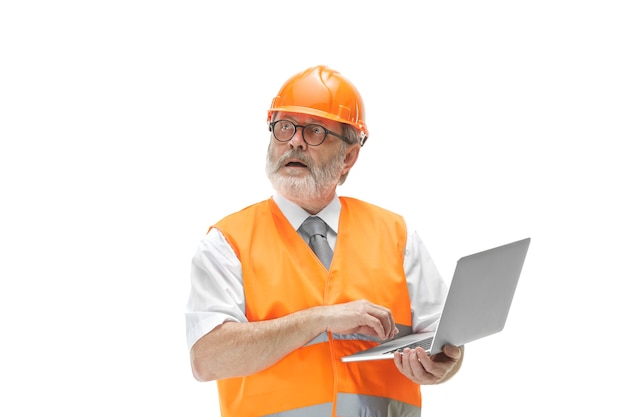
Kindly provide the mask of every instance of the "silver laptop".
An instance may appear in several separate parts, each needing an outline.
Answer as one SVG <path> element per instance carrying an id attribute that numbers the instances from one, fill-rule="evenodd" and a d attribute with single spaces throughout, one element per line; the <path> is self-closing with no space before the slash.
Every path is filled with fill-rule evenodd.
<path id="1" fill-rule="evenodd" d="M 421 346 L 432 355 L 439 353 L 446 344 L 460 346 L 475 340 L 501 331 L 504 327 L 530 242 L 530 237 L 521 240 L 463 257 L 458 260 L 436 331 L 408 335 L 391 340 L 374 347 L 342 358 L 343 362 L 385 359 L 391 359 L 395 351 Z"/>

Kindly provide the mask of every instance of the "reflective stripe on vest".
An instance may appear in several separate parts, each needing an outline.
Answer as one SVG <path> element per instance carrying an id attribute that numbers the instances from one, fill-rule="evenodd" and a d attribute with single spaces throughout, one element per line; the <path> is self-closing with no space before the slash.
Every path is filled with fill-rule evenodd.
<path id="1" fill-rule="evenodd" d="M 316 405 L 294 409 L 282 412 L 269 414 L 261 417 L 326 417 L 326 416 L 330 417 L 332 414 L 332 403 L 326 403 L 322 404 Z"/>
<path id="2" fill-rule="evenodd" d="M 416 406 L 399 401 L 387 398 L 360 394 L 349 394 L 339 393 L 337 399 L 336 416 L 341 417 L 345 416 L 374 417 L 421 417 L 421 408 Z"/>
<path id="3" fill-rule="evenodd" d="M 336 416 L 339 417 L 348 416 L 369 417 L 421 417 L 421 408 L 405 403 L 387 398 L 365 395 L 339 393 L 337 397 Z M 325 403 L 317 405 L 305 407 L 267 415 L 262 417 L 330 417 L 332 414 L 332 403 Z"/>

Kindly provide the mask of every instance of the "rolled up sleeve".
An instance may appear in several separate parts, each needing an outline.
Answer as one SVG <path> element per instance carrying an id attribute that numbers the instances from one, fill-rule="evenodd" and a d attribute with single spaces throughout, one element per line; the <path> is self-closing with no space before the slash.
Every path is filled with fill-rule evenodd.
<path id="1" fill-rule="evenodd" d="M 448 289 L 427 249 L 418 233 L 409 229 L 409 233 L 405 253 L 404 266 L 411 303 L 412 320 L 413 333 L 435 330 L 438 323 Z"/>
<path id="2" fill-rule="evenodd" d="M 203 336 L 219 325 L 228 321 L 243 322 L 247 321 L 245 314 L 245 302 L 242 279 L 242 270 L 240 261 L 222 234 L 218 229 L 212 228 L 200 242 L 191 263 L 191 287 L 185 313 L 187 341 L 189 350 Z"/>

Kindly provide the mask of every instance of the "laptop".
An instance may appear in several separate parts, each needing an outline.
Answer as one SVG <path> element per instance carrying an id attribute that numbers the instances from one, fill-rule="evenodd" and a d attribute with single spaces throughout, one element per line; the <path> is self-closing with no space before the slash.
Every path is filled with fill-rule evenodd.
<path id="1" fill-rule="evenodd" d="M 413 348 L 421 345 L 430 355 L 438 354 L 446 344 L 460 346 L 470 342 L 501 331 L 504 327 L 531 239 L 527 238 L 463 257 L 458 260 L 436 331 L 407 335 L 384 342 L 377 346 L 343 357 L 342 362 L 350 362 L 370 360 L 391 359 L 395 351 L 401 351 L 406 347 Z"/>

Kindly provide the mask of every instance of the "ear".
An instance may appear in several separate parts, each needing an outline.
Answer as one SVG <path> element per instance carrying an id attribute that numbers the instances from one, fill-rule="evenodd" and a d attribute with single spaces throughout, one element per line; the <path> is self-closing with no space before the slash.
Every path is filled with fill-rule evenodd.
<path id="1" fill-rule="evenodd" d="M 344 161 L 344 166 L 343 173 L 347 172 L 353 167 L 356 162 L 358 158 L 361 147 L 361 146 L 357 144 L 355 145 L 351 145 L 346 154 Z"/>

